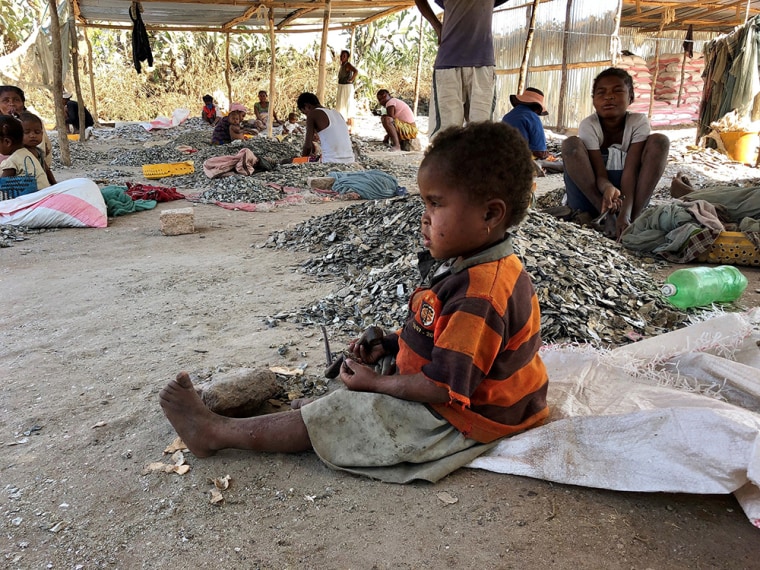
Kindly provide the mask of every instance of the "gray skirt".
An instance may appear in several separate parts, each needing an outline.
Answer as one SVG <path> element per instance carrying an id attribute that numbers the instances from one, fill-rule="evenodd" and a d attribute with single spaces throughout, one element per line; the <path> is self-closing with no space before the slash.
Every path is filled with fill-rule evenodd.
<path id="1" fill-rule="evenodd" d="M 340 389 L 300 408 L 314 450 L 321 460 L 331 468 L 365 476 L 391 483 L 406 483 L 418 479 L 435 482 L 492 448 L 497 443 L 482 444 L 464 436 L 446 420 L 438 417 L 424 404 L 399 399 L 386 395 Z"/>

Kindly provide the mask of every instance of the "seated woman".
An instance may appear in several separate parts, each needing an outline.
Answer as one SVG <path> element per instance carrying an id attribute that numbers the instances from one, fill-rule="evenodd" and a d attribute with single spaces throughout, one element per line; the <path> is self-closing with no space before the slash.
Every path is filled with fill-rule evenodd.
<path id="1" fill-rule="evenodd" d="M 631 222 L 637 218 L 648 204 L 652 194 L 665 169 L 669 147 L 669 139 L 663 134 L 652 134 L 647 115 L 626 111 L 634 98 L 632 77 L 624 69 L 608 68 L 594 78 L 592 94 L 595 112 L 580 123 L 578 136 L 568 137 L 562 144 L 562 155 L 564 163 L 567 204 L 572 209 L 588 213 L 590 219 L 605 215 L 605 236 L 618 239 Z"/>
<path id="2" fill-rule="evenodd" d="M 270 109 L 271 106 L 268 100 L 268 96 L 266 91 L 261 90 L 258 94 L 259 101 L 254 104 L 254 110 L 255 120 L 253 125 L 257 130 L 262 131 L 266 130 L 269 117 L 271 113 L 273 120 L 272 126 L 279 126 L 283 123 L 278 118 L 273 108 Z"/>

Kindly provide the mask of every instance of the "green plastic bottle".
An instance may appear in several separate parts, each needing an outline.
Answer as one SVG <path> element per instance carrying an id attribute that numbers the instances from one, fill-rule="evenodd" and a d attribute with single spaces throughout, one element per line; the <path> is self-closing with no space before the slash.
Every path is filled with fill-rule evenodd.
<path id="1" fill-rule="evenodd" d="M 698 267 L 679 269 L 670 274 L 661 289 L 662 293 L 671 304 L 680 308 L 700 307 L 716 303 L 732 302 L 739 298 L 748 285 L 748 280 L 736 267 L 728 265 L 713 267 Z"/>

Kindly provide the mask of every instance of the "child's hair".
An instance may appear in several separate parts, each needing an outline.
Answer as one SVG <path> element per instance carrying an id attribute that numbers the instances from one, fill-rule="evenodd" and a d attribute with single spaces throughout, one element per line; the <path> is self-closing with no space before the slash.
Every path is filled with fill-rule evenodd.
<path id="1" fill-rule="evenodd" d="M 434 168 L 449 185 L 466 191 L 472 200 L 481 203 L 494 198 L 502 199 L 510 209 L 509 226 L 517 225 L 526 215 L 531 202 L 534 170 L 531 153 L 525 140 L 517 129 L 500 122 L 469 123 L 466 127 L 450 127 L 438 133 L 426 150 L 420 168 L 434 164 Z"/>
<path id="2" fill-rule="evenodd" d="M 300 94 L 297 100 L 297 106 L 299 110 L 303 110 L 303 109 L 306 104 L 310 104 L 315 107 L 320 107 L 321 105 L 318 98 L 315 94 L 309 92 L 305 92 Z"/>
<path id="3" fill-rule="evenodd" d="M 342 56 L 344 54 L 348 57 L 350 57 L 350 54 L 348 50 L 341 50 L 340 55 Z"/>
<path id="4" fill-rule="evenodd" d="M 22 124 L 27 122 L 31 123 L 35 123 L 41 125 L 43 124 L 40 117 L 30 112 L 26 111 L 20 114 L 18 118 Z"/>
<path id="5" fill-rule="evenodd" d="M 298 119 L 298 115 L 294 112 L 290 112 L 288 116 L 288 120 L 295 119 L 297 120 Z"/>
<path id="6" fill-rule="evenodd" d="M 2 85 L 0 88 L 0 94 L 10 91 L 16 93 L 20 97 L 21 101 L 25 104 L 25 95 L 23 90 L 16 86 L 8 85 Z"/>
<path id="7" fill-rule="evenodd" d="M 595 91 L 599 80 L 606 77 L 615 77 L 622 80 L 628 89 L 629 93 L 629 104 L 633 103 L 634 99 L 634 89 L 632 76 L 625 70 L 620 68 L 610 67 L 601 72 L 595 78 L 592 87 L 592 96 Z"/>
<path id="8" fill-rule="evenodd" d="M 375 96 L 379 98 L 382 95 L 387 94 L 390 98 L 390 92 L 386 89 L 379 89 Z"/>
<path id="9" fill-rule="evenodd" d="M 262 95 L 262 94 L 266 96 L 267 94 L 268 93 L 264 90 L 260 90 L 258 93 L 258 95 Z"/>
<path id="10" fill-rule="evenodd" d="M 0 138 L 9 138 L 14 145 L 23 144 L 23 136 L 24 136 L 22 123 L 14 117 L 6 115 L 0 115 Z"/>
<path id="11" fill-rule="evenodd" d="M 213 102 L 213 98 L 211 95 L 207 94 L 202 97 L 203 102 L 208 104 Z"/>

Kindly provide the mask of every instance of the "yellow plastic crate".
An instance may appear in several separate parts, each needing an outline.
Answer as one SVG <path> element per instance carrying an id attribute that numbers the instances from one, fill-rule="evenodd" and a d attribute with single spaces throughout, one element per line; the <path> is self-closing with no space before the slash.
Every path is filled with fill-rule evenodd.
<path id="1" fill-rule="evenodd" d="M 68 140 L 73 141 L 78 141 L 80 137 L 80 135 L 78 134 L 67 134 L 67 136 Z"/>
<path id="2" fill-rule="evenodd" d="M 190 174 L 194 173 L 194 161 L 182 161 L 184 162 L 170 163 L 148 164 L 142 166 L 144 177 L 150 179 L 158 179 L 166 177 Z"/>
<path id="3" fill-rule="evenodd" d="M 741 232 L 733 232 L 723 231 L 709 249 L 698 257 L 697 261 L 704 263 L 710 263 L 734 265 L 755 266 L 760 266 L 760 250 Z"/>

